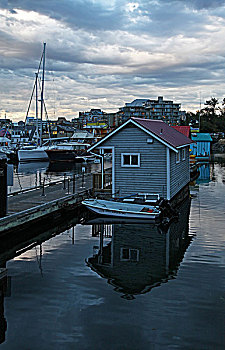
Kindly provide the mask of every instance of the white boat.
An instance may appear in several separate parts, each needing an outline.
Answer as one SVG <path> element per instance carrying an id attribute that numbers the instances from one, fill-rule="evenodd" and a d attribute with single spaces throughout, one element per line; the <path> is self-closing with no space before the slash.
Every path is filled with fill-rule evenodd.
<path id="1" fill-rule="evenodd" d="M 31 147 L 33 146 L 26 148 L 18 150 L 18 158 L 19 162 L 24 162 L 41 161 L 48 161 L 49 159 L 47 154 L 45 150 L 47 148 L 45 147 Z"/>
<path id="2" fill-rule="evenodd" d="M 155 219 L 160 216 L 161 212 L 159 207 L 145 204 L 141 204 L 129 203 L 115 201 L 95 199 L 89 199 L 82 201 L 82 204 L 92 211 L 98 214 L 107 216 L 118 217 L 128 218 L 145 219 Z"/>

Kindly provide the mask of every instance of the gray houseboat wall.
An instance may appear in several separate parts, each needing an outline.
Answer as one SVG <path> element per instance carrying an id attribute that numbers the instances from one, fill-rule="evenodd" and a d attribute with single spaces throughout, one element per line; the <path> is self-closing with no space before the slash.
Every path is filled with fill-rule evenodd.
<path id="1" fill-rule="evenodd" d="M 182 188 L 190 182 L 190 175 L 189 160 L 190 154 L 189 150 L 189 146 L 179 149 L 179 161 L 177 161 L 177 155 L 174 151 L 170 151 L 170 198 L 167 199 L 172 199 Z"/>
<path id="2" fill-rule="evenodd" d="M 166 147 L 154 138 L 153 143 L 147 143 L 148 135 L 142 130 L 132 125 L 123 129 L 104 142 L 104 147 L 102 144 L 102 148 L 107 147 L 114 147 L 114 191 L 123 197 L 136 193 L 141 192 L 159 193 L 161 196 L 166 197 L 167 191 L 167 185 L 166 180 L 167 174 L 166 165 Z M 123 159 L 123 155 L 128 155 L 130 154 L 137 155 L 139 159 L 139 166 L 127 166 L 122 164 Z"/>
<path id="3" fill-rule="evenodd" d="M 112 149 L 112 193 L 122 197 L 141 192 L 148 193 L 156 193 L 166 199 L 170 200 L 188 184 L 190 180 L 189 161 L 189 145 L 192 141 L 177 131 L 160 121 L 153 121 L 161 124 L 153 125 L 151 121 L 145 121 L 145 125 L 141 125 L 140 119 L 134 118 L 125 123 L 94 145 L 90 147 L 89 151 L 99 149 L 100 153 L 104 153 L 104 149 Z M 151 132 L 151 126 L 158 134 Z"/>

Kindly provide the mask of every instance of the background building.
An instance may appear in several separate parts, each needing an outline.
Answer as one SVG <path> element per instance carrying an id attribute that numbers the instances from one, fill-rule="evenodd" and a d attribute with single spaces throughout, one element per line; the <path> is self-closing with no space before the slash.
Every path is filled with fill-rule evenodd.
<path id="1" fill-rule="evenodd" d="M 181 104 L 175 103 L 171 100 L 163 100 L 163 96 L 159 96 L 157 100 L 149 99 L 137 99 L 130 103 L 126 103 L 125 106 L 119 109 L 122 118 L 122 122 L 123 122 L 132 117 L 136 117 L 149 119 L 153 119 L 162 120 L 170 125 L 175 125 L 180 124 L 181 116 L 183 117 L 181 110 L 180 112 Z"/>

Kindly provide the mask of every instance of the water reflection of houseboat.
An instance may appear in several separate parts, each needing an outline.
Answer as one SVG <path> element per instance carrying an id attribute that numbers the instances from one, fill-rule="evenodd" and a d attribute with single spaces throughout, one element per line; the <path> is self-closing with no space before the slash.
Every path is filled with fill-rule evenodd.
<path id="1" fill-rule="evenodd" d="M 190 203 L 189 199 L 184 202 L 180 208 L 180 214 L 177 222 L 173 222 L 167 227 L 158 225 L 133 223 L 134 224 L 112 224 L 112 236 L 111 241 L 104 245 L 104 232 L 108 226 L 102 224 L 97 226 L 100 238 L 99 246 L 96 253 L 96 246 L 93 256 L 86 260 L 88 266 L 102 277 L 107 278 L 108 282 L 115 287 L 115 291 L 122 293 L 122 297 L 129 299 L 133 299 L 135 295 L 145 293 L 176 275 L 179 265 L 183 258 L 185 252 L 191 241 L 191 238 L 188 233 L 188 224 Z M 95 226 L 93 226 L 94 233 L 96 234 Z"/>
<path id="2" fill-rule="evenodd" d="M 196 183 L 206 183 L 210 182 L 210 165 L 209 163 L 205 163 L 203 164 L 202 164 L 198 167 L 199 171 L 199 176 L 196 181 Z"/>

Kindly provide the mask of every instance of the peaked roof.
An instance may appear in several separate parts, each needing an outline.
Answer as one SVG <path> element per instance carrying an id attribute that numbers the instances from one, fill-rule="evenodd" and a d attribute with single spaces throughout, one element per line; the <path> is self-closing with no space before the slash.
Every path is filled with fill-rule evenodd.
<path id="1" fill-rule="evenodd" d="M 96 143 L 90 147 L 88 151 L 90 151 L 94 149 L 100 145 L 106 140 L 111 137 L 116 133 L 127 125 L 127 124 L 132 123 L 150 135 L 154 137 L 176 152 L 177 152 L 177 148 L 193 143 L 193 141 L 178 131 L 172 128 L 161 120 L 157 120 L 138 118 L 131 118 L 123 124 L 107 135 Z"/>
<path id="2" fill-rule="evenodd" d="M 171 126 L 171 127 L 185 135 L 187 137 L 189 137 L 190 133 L 190 126 Z"/>
<path id="3" fill-rule="evenodd" d="M 161 139 L 173 147 L 177 148 L 192 143 L 192 140 L 188 137 L 171 127 L 167 124 L 165 123 L 161 120 L 157 120 L 138 118 L 130 118 L 133 120 L 137 123 L 144 127 L 147 130 L 151 132 L 159 138 Z"/>
<path id="4" fill-rule="evenodd" d="M 206 141 L 211 142 L 212 140 L 212 139 L 209 133 L 195 133 L 197 134 L 192 134 L 191 136 L 192 140 L 196 142 L 197 141 Z"/>

